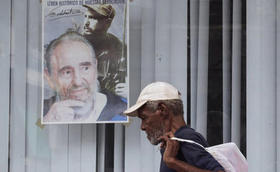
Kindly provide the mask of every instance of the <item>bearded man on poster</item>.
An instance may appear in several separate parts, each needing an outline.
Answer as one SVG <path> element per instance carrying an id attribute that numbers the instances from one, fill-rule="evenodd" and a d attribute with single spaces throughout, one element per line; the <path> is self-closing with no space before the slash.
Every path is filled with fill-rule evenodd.
<path id="1" fill-rule="evenodd" d="M 97 79 L 97 62 L 94 50 L 89 42 L 80 34 L 70 31 L 72 32 L 67 32 L 51 42 L 46 50 L 45 58 L 46 68 L 44 71 L 44 75 L 49 85 L 55 93 L 55 96 L 44 100 L 44 111 L 43 122 L 54 122 L 67 123 L 71 122 L 86 123 L 92 123 L 100 121 L 126 121 L 126 117 L 121 115 L 123 110 L 126 109 L 127 104 L 125 100 L 104 90 L 103 92 L 98 92 Z"/>

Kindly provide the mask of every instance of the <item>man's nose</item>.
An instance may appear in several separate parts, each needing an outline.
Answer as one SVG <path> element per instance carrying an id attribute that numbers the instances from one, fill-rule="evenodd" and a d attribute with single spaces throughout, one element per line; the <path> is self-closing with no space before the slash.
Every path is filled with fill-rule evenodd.
<path id="1" fill-rule="evenodd" d="M 88 27 L 90 23 L 89 20 L 86 20 L 85 25 L 86 26 Z"/>
<path id="2" fill-rule="evenodd" d="M 141 125 L 141 130 L 145 131 L 146 130 L 146 126 L 142 120 Z"/>
<path id="3" fill-rule="evenodd" d="M 82 78 L 79 72 L 75 72 L 75 74 L 73 82 L 74 85 L 78 86 L 82 85 Z"/>

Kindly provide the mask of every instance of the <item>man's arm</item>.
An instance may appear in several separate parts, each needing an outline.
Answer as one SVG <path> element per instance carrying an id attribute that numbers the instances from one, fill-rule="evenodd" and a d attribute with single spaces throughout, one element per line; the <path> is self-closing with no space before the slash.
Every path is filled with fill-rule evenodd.
<path id="1" fill-rule="evenodd" d="M 178 152 L 180 146 L 178 142 L 174 140 L 169 139 L 174 136 L 173 133 L 169 132 L 164 136 L 160 138 L 163 140 L 163 144 L 162 146 L 166 147 L 165 150 L 163 157 L 163 160 L 167 166 L 167 167 L 175 170 L 178 172 L 210 172 L 212 171 L 201 169 L 200 169 L 183 161 L 177 159 L 176 156 Z M 216 172 L 225 172 L 221 170 L 220 170 Z"/>

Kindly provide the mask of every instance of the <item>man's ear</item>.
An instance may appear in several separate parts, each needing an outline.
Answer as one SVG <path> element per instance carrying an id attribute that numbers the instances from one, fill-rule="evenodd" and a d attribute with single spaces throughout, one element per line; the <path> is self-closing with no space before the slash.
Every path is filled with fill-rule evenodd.
<path id="1" fill-rule="evenodd" d="M 44 76 L 45 80 L 47 80 L 49 86 L 54 90 L 56 89 L 55 86 L 54 82 L 53 82 L 49 73 L 47 69 L 44 69 Z"/>
<path id="2" fill-rule="evenodd" d="M 158 106 L 158 111 L 159 109 L 164 118 L 168 118 L 169 116 L 169 111 L 167 106 L 163 103 L 159 103 Z"/>

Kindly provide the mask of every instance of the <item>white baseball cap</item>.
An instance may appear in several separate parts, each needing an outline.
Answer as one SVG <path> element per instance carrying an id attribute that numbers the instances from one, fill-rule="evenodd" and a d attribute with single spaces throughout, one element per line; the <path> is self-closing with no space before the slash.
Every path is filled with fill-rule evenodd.
<path id="1" fill-rule="evenodd" d="M 141 107 L 147 102 L 149 101 L 166 100 L 177 99 L 181 99 L 180 93 L 175 87 L 168 83 L 164 82 L 155 82 L 146 86 L 141 92 L 137 100 L 135 105 L 132 106 L 125 111 L 123 113 L 126 115 L 134 117 L 139 115 L 138 114 L 137 110 Z"/>

